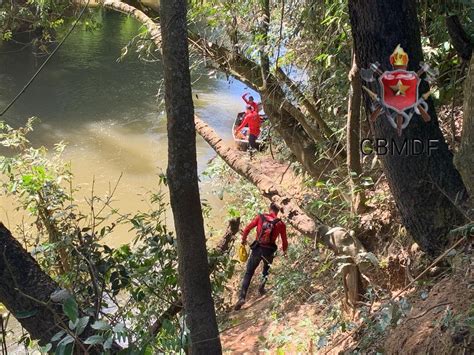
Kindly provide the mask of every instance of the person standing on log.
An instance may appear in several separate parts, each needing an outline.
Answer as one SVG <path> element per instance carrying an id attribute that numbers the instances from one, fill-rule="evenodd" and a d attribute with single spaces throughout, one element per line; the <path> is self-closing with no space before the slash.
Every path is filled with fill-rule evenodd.
<path id="1" fill-rule="evenodd" d="M 247 262 L 246 271 L 245 275 L 243 279 L 238 301 L 233 309 L 240 310 L 244 303 L 251 280 L 255 272 L 261 261 L 263 261 L 263 267 L 262 280 L 258 289 L 260 295 L 266 294 L 265 285 L 267 281 L 270 267 L 277 249 L 276 241 L 279 235 L 281 238 L 282 248 L 285 258 L 288 245 L 285 223 L 280 220 L 277 216 L 279 212 L 279 208 L 272 202 L 269 208 L 269 213 L 257 215 L 244 230 L 242 236 L 242 244 L 246 244 L 248 235 L 252 229 L 256 227 L 257 236 L 255 240 L 250 246 L 252 251 Z"/>

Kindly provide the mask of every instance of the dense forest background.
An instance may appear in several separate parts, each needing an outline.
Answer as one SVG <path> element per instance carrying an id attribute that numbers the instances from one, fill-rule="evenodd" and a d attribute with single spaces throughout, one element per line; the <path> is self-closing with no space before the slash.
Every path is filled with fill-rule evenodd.
<path id="1" fill-rule="evenodd" d="M 8 95 L 0 92 L 0 165 L 3 203 L 19 224 L 0 223 L 0 345 L 3 353 L 121 353 L 125 354 L 254 352 L 301 353 L 468 353 L 473 350 L 472 264 L 474 147 L 473 111 L 474 103 L 474 4 L 470 1 L 285 0 L 124 2 L 116 0 L 77 2 L 29 1 L 0 2 L 1 56 L 9 57 L 24 50 L 32 52 L 37 72 L 25 77 L 25 87 Z M 122 22 L 121 30 L 132 37 L 111 58 L 110 66 L 123 68 L 124 83 L 138 79 L 137 93 L 103 86 L 95 92 L 104 103 L 100 110 L 117 112 L 138 103 L 137 96 L 153 97 L 151 104 L 167 140 L 156 157 L 157 165 L 166 161 L 167 171 L 154 171 L 153 189 L 146 196 L 148 210 L 123 211 L 116 196 L 126 205 L 137 186 L 122 187 L 119 177 L 103 195 L 94 190 L 95 176 L 87 194 L 75 182 L 74 164 L 63 158 L 69 148 L 59 140 L 36 143 L 34 132 L 45 127 L 34 118 L 19 116 L 11 107 L 26 106 L 34 113 L 37 102 L 20 101 L 37 80 L 48 73 L 60 51 L 74 57 L 74 47 L 63 45 L 74 31 L 101 33 L 102 18 L 118 12 L 134 22 Z M 215 80 L 234 81 L 261 98 L 272 140 L 252 160 L 219 132 L 224 124 L 200 115 L 196 86 Z M 270 291 L 262 298 L 251 288 L 253 300 L 239 312 L 231 311 L 244 267 L 235 257 L 240 231 L 256 213 L 267 208 L 270 201 L 277 204 L 290 233 L 289 258 L 277 258 L 271 268 Z M 423 61 L 434 69 L 425 74 L 419 93 L 427 95 L 429 121 L 416 114 L 400 135 L 382 115 L 374 122 L 370 118 L 376 108 L 368 93 L 377 91 L 376 83 L 361 80 L 361 70 L 378 61 L 384 70 L 390 70 L 389 56 L 399 44 L 409 56 L 408 70 L 418 71 Z M 433 141 L 436 149 L 413 155 L 398 151 L 390 144 L 382 155 L 374 143 L 379 137 L 399 145 L 417 139 L 426 147 Z M 145 85 L 146 75 L 127 72 L 125 64 L 132 57 L 158 74 L 151 86 Z M 209 181 L 219 201 L 220 218 L 211 212 L 214 207 L 202 198 L 204 180 Z M 199 149 L 205 141 L 215 152 L 203 172 L 198 169 Z M 102 77 L 92 57 L 81 63 L 99 88 Z M 106 102 L 111 94 L 125 103 L 119 110 Z M 108 242 L 117 235 L 126 236 L 118 246 Z"/>

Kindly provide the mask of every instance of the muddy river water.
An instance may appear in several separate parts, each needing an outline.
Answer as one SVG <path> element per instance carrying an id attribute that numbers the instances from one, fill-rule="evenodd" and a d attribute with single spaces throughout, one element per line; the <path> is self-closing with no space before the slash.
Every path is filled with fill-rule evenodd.
<path id="1" fill-rule="evenodd" d="M 79 186 L 78 199 L 83 202 L 83 196 L 89 196 L 93 179 L 95 179 L 95 193 L 103 196 L 123 173 L 114 204 L 123 214 L 147 209 L 146 192 L 157 188 L 159 174 L 167 169 L 167 152 L 166 120 L 157 97 L 162 77 L 161 62 L 145 63 L 139 60 L 132 46 L 128 55 L 121 61 L 117 61 L 123 48 L 140 30 L 140 25 L 130 18 L 114 13 L 97 12 L 96 18 L 101 27 L 91 32 L 79 26 L 68 39 L 25 93 L 2 119 L 14 127 L 22 126 L 30 116 L 37 116 L 40 120 L 30 138 L 35 146 L 43 145 L 49 148 L 59 141 L 67 142 L 64 159 L 71 162 L 75 185 Z M 240 96 L 246 88 L 241 83 L 222 77 L 211 77 L 199 74 L 199 69 L 193 76 L 193 91 L 196 113 L 216 129 L 219 134 L 230 142 L 232 119 L 243 106 Z M 0 104 L 2 108 L 22 87 L 45 58 L 34 54 L 32 48 L 16 43 L 4 43 L 0 48 Z M 211 182 L 203 178 L 201 185 L 201 198 L 207 200 L 212 208 L 210 219 L 216 229 L 224 228 L 225 204 L 217 197 Z M 27 214 L 15 211 L 9 198 L 0 197 L 0 220 L 12 228 Z M 215 153 L 199 136 L 197 140 L 198 165 L 201 173 Z M 126 233 L 115 233 L 105 242 L 115 246 L 129 241 L 133 237 Z"/>

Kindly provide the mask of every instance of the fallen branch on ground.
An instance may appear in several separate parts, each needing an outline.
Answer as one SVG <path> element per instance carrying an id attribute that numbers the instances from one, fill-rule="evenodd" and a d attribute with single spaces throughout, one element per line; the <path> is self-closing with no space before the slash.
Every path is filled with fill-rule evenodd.
<path id="1" fill-rule="evenodd" d="M 438 307 L 445 306 L 452 304 L 452 302 L 444 302 L 433 306 L 429 308 L 423 312 L 415 316 L 408 318 L 407 318 L 405 322 L 409 322 L 408 321 L 417 319 L 422 317 L 428 313 L 432 310 Z"/>

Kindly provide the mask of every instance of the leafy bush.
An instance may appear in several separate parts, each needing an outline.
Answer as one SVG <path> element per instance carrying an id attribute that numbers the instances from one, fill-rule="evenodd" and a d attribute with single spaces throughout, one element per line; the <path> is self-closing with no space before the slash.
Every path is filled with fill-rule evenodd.
<path id="1" fill-rule="evenodd" d="M 157 180 L 157 191 L 149 193 L 150 210 L 125 215 L 113 207 L 113 196 L 120 182 L 104 197 L 95 196 L 94 190 L 87 201 L 89 209 L 86 213 L 78 207 L 74 196 L 73 175 L 69 166 L 61 161 L 61 155 L 65 146 L 59 143 L 53 153 L 43 147 L 33 148 L 26 136 L 32 130 L 33 118 L 24 128 L 14 129 L 4 123 L 0 123 L 0 145 L 8 150 L 8 154 L 0 157 L 1 185 L 4 192 L 12 197 L 34 218 L 29 228 L 22 229 L 24 237 L 32 248 L 32 253 L 42 267 L 63 287 L 59 295 L 50 295 L 59 298 L 69 321 L 42 351 L 46 352 L 55 347 L 58 354 L 71 354 L 77 349 L 84 351 L 93 347 L 106 353 L 119 345 L 126 354 L 152 354 L 158 352 L 178 352 L 187 346 L 188 330 L 184 318 L 166 317 L 156 337 L 150 333 L 150 326 L 172 305 L 180 302 L 179 279 L 177 268 L 177 253 L 175 235 L 166 227 L 165 212 L 169 207 L 163 190 L 165 179 Z M 213 293 L 216 299 L 222 297 L 226 280 L 232 275 L 235 262 L 227 255 L 211 255 L 215 260 L 215 272 L 212 276 Z M 134 236 L 133 241 L 116 248 L 110 247 L 104 243 L 104 238 L 117 232 L 117 226 L 125 226 Z M 36 343 L 27 340 L 31 346 Z"/>

